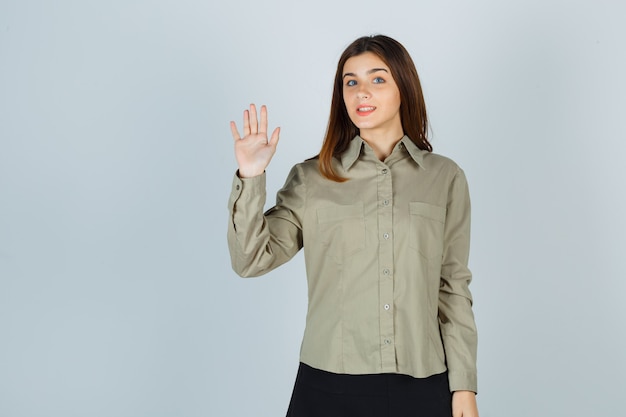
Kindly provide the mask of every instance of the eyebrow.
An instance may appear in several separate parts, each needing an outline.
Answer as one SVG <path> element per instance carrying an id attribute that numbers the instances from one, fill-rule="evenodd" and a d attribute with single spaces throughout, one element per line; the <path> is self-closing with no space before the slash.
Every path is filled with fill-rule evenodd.
<path id="1" fill-rule="evenodd" d="M 384 71 L 388 73 L 387 69 L 383 68 L 374 68 L 367 71 L 367 73 L 368 75 L 379 71 Z M 347 76 L 357 76 L 353 73 L 345 73 L 342 78 L 342 79 L 346 77 Z"/>

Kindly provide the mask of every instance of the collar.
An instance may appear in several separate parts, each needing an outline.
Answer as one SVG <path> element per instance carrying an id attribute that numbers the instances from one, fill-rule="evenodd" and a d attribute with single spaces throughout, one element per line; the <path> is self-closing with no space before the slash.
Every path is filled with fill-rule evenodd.
<path id="1" fill-rule="evenodd" d="M 340 157 L 342 166 L 345 171 L 349 170 L 359 157 L 362 149 L 365 142 L 358 134 L 350 143 L 348 147 Z M 422 168 L 424 168 L 423 159 L 425 151 L 420 149 L 408 136 L 404 135 L 402 139 L 395 145 L 405 149 L 414 161 Z"/>
<path id="2" fill-rule="evenodd" d="M 425 169 L 424 161 L 424 154 L 429 152 L 428 151 L 420 149 L 409 137 L 405 135 L 400 141 L 411 157 L 421 168 Z"/>

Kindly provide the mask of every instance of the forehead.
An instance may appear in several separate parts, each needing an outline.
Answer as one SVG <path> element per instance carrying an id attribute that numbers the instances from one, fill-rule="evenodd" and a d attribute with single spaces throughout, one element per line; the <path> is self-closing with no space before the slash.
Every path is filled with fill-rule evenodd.
<path id="1" fill-rule="evenodd" d="M 343 69 L 343 73 L 353 73 L 355 74 L 364 73 L 371 69 L 376 68 L 381 68 L 389 70 L 388 66 L 384 62 L 379 56 L 371 52 L 366 52 L 359 55 L 354 56 L 348 59 L 344 65 Z"/>

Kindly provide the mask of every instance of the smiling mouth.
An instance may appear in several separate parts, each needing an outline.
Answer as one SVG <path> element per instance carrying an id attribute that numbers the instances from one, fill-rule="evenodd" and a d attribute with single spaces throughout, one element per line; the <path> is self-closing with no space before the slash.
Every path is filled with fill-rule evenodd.
<path id="1" fill-rule="evenodd" d="M 368 113 L 373 111 L 377 108 L 376 107 L 370 106 L 368 107 L 361 107 L 357 108 L 357 112 L 362 113 Z"/>

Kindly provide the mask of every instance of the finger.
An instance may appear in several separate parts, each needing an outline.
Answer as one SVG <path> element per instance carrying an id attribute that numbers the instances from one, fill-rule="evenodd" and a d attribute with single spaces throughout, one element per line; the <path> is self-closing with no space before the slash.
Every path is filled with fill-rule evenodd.
<path id="1" fill-rule="evenodd" d="M 270 146 L 271 146 L 275 149 L 278 143 L 279 139 L 280 131 L 280 127 L 277 127 L 273 132 L 269 142 Z"/>
<path id="2" fill-rule="evenodd" d="M 243 124 L 244 126 L 243 131 L 244 137 L 249 135 L 250 133 L 249 110 L 244 110 L 243 119 Z"/>
<path id="3" fill-rule="evenodd" d="M 238 130 L 234 121 L 231 121 L 230 123 L 230 127 L 233 138 L 236 141 L 240 139 L 240 136 Z"/>
<path id="4" fill-rule="evenodd" d="M 259 134 L 267 134 L 268 121 L 267 110 L 266 106 L 262 105 L 261 107 L 260 124 Z"/>
<path id="5" fill-rule="evenodd" d="M 258 123 L 256 107 L 253 103 L 250 106 L 250 115 L 249 119 L 250 127 L 250 133 L 253 134 L 257 134 L 258 132 Z"/>

